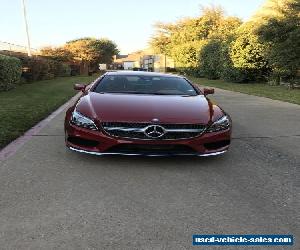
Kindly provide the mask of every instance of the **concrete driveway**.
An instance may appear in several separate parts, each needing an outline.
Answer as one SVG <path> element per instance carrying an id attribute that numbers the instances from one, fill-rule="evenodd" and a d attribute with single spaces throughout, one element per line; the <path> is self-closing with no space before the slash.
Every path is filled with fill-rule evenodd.
<path id="1" fill-rule="evenodd" d="M 290 247 L 273 247 L 272 249 L 300 249 L 300 180 L 299 176 L 300 158 L 300 106 L 258 97 L 221 90 L 217 90 L 213 98 L 232 116 L 234 123 L 233 142 L 230 150 L 225 156 L 208 158 L 183 157 L 163 158 L 128 157 L 113 156 L 99 157 L 71 152 L 64 147 L 63 124 L 64 113 L 59 114 L 43 129 L 22 146 L 13 156 L 0 163 L 0 249 L 173 249 L 244 249 L 243 247 L 192 247 L 192 234 L 293 234 L 297 245 Z M 245 249 L 270 249 L 270 247 L 245 247 Z"/>

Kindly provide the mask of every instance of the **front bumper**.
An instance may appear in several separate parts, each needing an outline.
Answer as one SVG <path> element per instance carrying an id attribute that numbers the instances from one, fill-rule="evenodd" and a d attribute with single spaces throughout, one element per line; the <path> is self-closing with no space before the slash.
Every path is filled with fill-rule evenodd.
<path id="1" fill-rule="evenodd" d="M 229 147 L 231 136 L 231 129 L 213 133 L 205 133 L 196 137 L 187 139 L 171 140 L 150 140 L 128 139 L 113 137 L 101 131 L 95 131 L 75 126 L 67 122 L 65 123 L 66 146 L 70 149 L 77 152 L 86 153 L 96 155 L 129 155 L 136 156 L 134 155 L 155 156 L 171 156 L 175 155 L 190 156 L 192 155 L 197 156 L 216 156 L 225 153 Z"/>
<path id="2" fill-rule="evenodd" d="M 103 155 L 113 155 L 140 156 L 147 156 L 151 157 L 164 156 L 197 156 L 204 157 L 211 156 L 215 156 L 223 154 L 227 152 L 227 150 L 225 150 L 213 153 L 199 154 L 178 153 L 175 154 L 171 153 L 170 154 L 166 153 L 129 153 L 113 152 L 101 153 L 99 152 L 89 151 L 78 149 L 72 147 L 68 147 L 70 150 L 78 152 L 83 153 L 94 155 L 102 156 Z"/>

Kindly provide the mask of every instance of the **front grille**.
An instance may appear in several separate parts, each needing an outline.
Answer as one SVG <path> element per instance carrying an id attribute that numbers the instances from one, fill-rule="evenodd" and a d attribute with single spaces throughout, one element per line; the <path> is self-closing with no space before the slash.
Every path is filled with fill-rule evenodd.
<path id="1" fill-rule="evenodd" d="M 162 155 L 171 154 L 169 155 L 176 154 L 196 154 L 197 152 L 191 148 L 185 145 L 159 145 L 155 144 L 155 145 L 146 144 L 140 145 L 142 144 L 120 144 L 110 148 L 110 149 L 106 151 L 106 153 L 110 153 L 137 154 L 149 154 Z"/>
<path id="2" fill-rule="evenodd" d="M 206 126 L 202 124 L 164 124 L 142 123 L 137 123 L 115 122 L 103 122 L 102 126 L 105 132 L 112 136 L 116 137 L 125 138 L 147 140 L 172 140 L 192 138 L 200 135 L 206 130 Z M 149 130 L 153 130 L 153 126 L 157 126 L 159 131 L 163 135 L 155 137 L 149 136 L 148 132 L 152 132 Z"/>

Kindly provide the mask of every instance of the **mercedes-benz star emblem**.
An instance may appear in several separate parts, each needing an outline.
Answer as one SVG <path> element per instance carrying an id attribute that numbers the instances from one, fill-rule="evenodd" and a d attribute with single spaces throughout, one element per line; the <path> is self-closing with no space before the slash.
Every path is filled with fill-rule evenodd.
<path id="1" fill-rule="evenodd" d="M 159 123 L 159 119 L 155 118 L 151 120 L 153 124 L 154 123 Z"/>
<path id="2" fill-rule="evenodd" d="M 159 138 L 163 136 L 166 132 L 164 128 L 162 126 L 156 125 L 151 125 L 147 127 L 146 127 L 144 132 L 147 137 L 155 139 L 155 138 Z"/>

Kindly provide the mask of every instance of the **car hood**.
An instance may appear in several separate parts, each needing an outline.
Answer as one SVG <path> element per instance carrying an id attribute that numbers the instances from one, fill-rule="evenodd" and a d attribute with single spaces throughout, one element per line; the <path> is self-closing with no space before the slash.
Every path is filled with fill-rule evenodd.
<path id="1" fill-rule="evenodd" d="M 213 104 L 207 99 L 203 95 L 193 96 L 159 95 L 145 95 L 123 94 L 112 94 L 106 93 L 102 94 L 93 92 L 90 92 L 81 98 L 76 105 L 76 110 L 85 115 L 101 122 L 150 122 L 156 118 L 162 123 L 187 123 L 194 124 L 198 123 L 202 124 L 206 124 L 214 120 L 216 116 L 220 117 L 223 113 L 219 107 Z"/>

